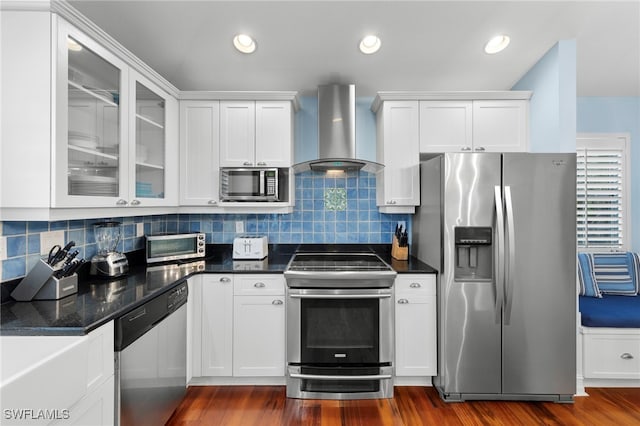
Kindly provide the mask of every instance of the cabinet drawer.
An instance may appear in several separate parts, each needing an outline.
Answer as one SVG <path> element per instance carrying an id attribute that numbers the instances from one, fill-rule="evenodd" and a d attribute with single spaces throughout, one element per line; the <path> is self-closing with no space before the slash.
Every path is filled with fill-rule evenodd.
<path id="1" fill-rule="evenodd" d="M 251 275 L 236 275 L 234 281 L 234 295 L 285 295 L 285 280 L 283 275 L 279 274 L 253 274 Z"/>
<path id="2" fill-rule="evenodd" d="M 395 281 L 395 290 L 396 294 L 401 293 L 407 293 L 419 295 L 436 295 L 436 274 L 422 274 L 420 275 L 398 275 Z"/>
<path id="3" fill-rule="evenodd" d="M 593 334 L 584 336 L 584 378 L 633 379 L 640 379 L 640 336 L 634 335 L 620 335 Z"/>

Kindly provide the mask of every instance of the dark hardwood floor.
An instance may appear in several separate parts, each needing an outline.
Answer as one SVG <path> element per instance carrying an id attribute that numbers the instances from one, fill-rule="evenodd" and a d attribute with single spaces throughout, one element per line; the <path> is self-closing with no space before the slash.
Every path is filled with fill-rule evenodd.
<path id="1" fill-rule="evenodd" d="M 574 404 L 561 404 L 541 402 L 496 402 L 480 401 L 457 403 L 444 403 L 439 397 L 434 387 L 396 387 L 394 399 L 343 401 L 286 399 L 284 386 L 196 386 L 189 388 L 186 397 L 167 424 L 171 426 L 222 425 L 360 425 L 364 426 L 385 425 L 554 425 L 618 426 L 640 425 L 640 388 L 587 388 L 588 397 L 577 397 Z"/>

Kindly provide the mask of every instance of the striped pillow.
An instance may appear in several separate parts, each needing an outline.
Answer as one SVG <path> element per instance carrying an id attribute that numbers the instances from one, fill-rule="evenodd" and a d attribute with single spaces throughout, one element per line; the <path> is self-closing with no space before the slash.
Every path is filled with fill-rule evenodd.
<path id="1" fill-rule="evenodd" d="M 638 295 L 638 283 L 639 279 L 638 262 L 638 257 L 636 253 L 628 252 L 622 253 L 596 253 L 592 254 L 593 262 L 593 272 L 597 286 L 602 294 L 628 295 L 633 296 Z"/>
<path id="2" fill-rule="evenodd" d="M 590 253 L 578 253 L 578 276 L 580 288 L 579 295 L 597 298 L 601 298 L 602 296 L 598 287 L 596 281 L 593 271 L 593 260 Z"/>

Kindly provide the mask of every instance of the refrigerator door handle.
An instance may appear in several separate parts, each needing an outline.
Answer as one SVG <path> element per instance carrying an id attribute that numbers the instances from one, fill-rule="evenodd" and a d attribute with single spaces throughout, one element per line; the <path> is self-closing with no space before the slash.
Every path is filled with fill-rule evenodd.
<path id="1" fill-rule="evenodd" d="M 515 262 L 515 238 L 514 231 L 515 227 L 514 222 L 512 198 L 511 190 L 510 186 L 505 186 L 505 207 L 506 215 L 507 233 L 508 255 L 508 261 L 506 270 L 505 289 L 506 304 L 505 305 L 505 325 L 509 325 L 511 314 L 513 301 Z"/>
<path id="2" fill-rule="evenodd" d="M 502 195 L 500 186 L 494 186 L 494 197 L 496 218 L 495 228 L 497 232 L 496 247 L 495 275 L 496 297 L 494 312 L 496 325 L 501 323 L 502 310 L 504 297 L 504 285 L 505 256 L 504 239 L 504 221 Z"/>

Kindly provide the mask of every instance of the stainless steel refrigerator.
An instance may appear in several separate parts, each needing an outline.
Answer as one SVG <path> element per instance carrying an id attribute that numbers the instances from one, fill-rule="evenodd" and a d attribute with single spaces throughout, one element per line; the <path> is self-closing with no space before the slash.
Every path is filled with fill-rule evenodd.
<path id="1" fill-rule="evenodd" d="M 576 385 L 576 154 L 499 153 L 451 153 L 421 161 L 421 204 L 413 220 L 412 251 L 415 256 L 438 269 L 438 375 L 433 382 L 443 399 L 449 401 L 481 399 L 573 401 Z"/>

